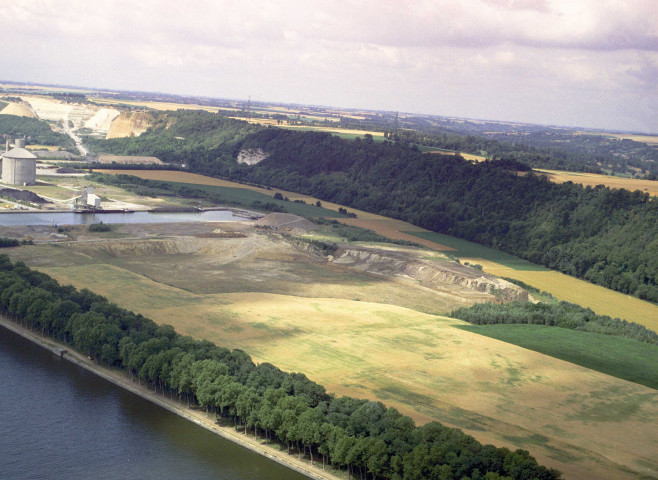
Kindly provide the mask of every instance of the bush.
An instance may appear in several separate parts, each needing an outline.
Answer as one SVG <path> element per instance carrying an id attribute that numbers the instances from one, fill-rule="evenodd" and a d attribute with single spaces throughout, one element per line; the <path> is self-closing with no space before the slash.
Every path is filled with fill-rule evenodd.
<path id="1" fill-rule="evenodd" d="M 88 231 L 91 232 L 108 232 L 112 230 L 112 226 L 108 224 L 104 224 L 101 220 L 101 222 L 94 224 L 89 225 Z"/>

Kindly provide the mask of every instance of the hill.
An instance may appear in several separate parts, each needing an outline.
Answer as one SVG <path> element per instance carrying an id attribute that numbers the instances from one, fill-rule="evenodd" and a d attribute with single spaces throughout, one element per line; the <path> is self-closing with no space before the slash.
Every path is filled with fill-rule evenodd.
<path id="1" fill-rule="evenodd" d="M 597 186 L 593 188 L 568 183 L 556 184 L 531 173 L 521 177 L 512 171 L 515 161 L 488 161 L 473 164 L 456 155 L 423 155 L 419 149 L 401 142 L 374 142 L 370 136 L 348 140 L 320 132 L 303 132 L 261 127 L 206 112 L 179 111 L 159 113 L 154 126 L 138 137 L 95 142 L 94 147 L 108 152 L 133 155 L 153 155 L 165 161 L 185 164 L 193 172 L 265 185 L 308 194 L 324 200 L 407 221 L 427 229 L 477 242 L 615 290 L 658 302 L 658 204 L 645 193 Z M 261 151 L 267 158 L 254 165 L 236 162 L 242 151 Z"/>

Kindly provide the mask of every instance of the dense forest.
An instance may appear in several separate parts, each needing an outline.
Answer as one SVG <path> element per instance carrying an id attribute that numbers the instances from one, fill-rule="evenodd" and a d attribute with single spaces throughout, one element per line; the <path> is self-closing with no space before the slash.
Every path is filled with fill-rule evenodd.
<path id="1" fill-rule="evenodd" d="M 361 479 L 455 480 L 484 479 L 555 480 L 561 478 L 560 472 L 540 466 L 526 450 L 513 451 L 480 443 L 460 430 L 446 427 L 434 421 L 417 428 L 411 419 L 378 402 L 328 395 L 324 388 L 298 373 L 286 373 L 267 363 L 255 365 L 246 352 L 219 347 L 208 341 L 199 341 L 180 335 L 169 325 L 160 326 L 145 317 L 122 309 L 86 289 L 78 291 L 70 286 L 62 286 L 45 274 L 31 270 L 20 262 L 13 264 L 4 254 L 0 259 L 0 311 L 15 321 L 67 344 L 99 362 L 124 370 L 135 380 L 146 385 L 155 391 L 233 422 L 236 429 L 280 443 L 290 452 L 306 456 L 313 462 L 329 463 Z"/>
<path id="2" fill-rule="evenodd" d="M 73 142 L 68 136 L 53 131 L 47 122 L 33 118 L 24 117 L 13 115 L 0 115 L 0 135 L 4 135 L 9 139 L 21 138 L 26 135 L 29 144 L 69 147 L 73 147 Z"/>
<path id="3" fill-rule="evenodd" d="M 584 187 L 572 183 L 554 184 L 532 172 L 519 176 L 516 161 L 509 159 L 472 164 L 455 155 L 423 154 L 415 146 L 400 142 L 374 142 L 372 138 L 345 140 L 327 133 L 294 131 L 261 127 L 203 112 L 167 112 L 160 123 L 139 137 L 96 142 L 96 147 L 115 153 L 161 155 L 169 161 L 183 163 L 193 172 L 301 192 L 321 199 L 407 221 L 424 228 L 484 244 L 591 282 L 658 303 L 658 202 L 644 193 L 604 187 Z M 242 149 L 260 149 L 270 156 L 256 165 L 237 164 L 236 158 Z"/>

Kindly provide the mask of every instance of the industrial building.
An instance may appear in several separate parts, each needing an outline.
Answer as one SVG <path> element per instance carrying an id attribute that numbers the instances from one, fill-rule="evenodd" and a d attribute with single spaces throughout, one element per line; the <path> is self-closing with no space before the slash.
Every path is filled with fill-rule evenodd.
<path id="1" fill-rule="evenodd" d="M 23 139 L 17 139 L 14 144 L 14 148 L 10 148 L 9 142 L 7 142 L 5 153 L 0 156 L 1 168 L 1 180 L 3 184 L 18 185 L 34 185 L 36 182 L 36 156 L 24 148 L 25 144 Z"/>
<path id="2" fill-rule="evenodd" d="M 96 209 L 100 209 L 101 198 L 93 193 L 93 187 L 86 187 L 82 189 L 81 195 L 76 197 L 72 198 L 69 202 L 72 208 L 79 210 L 93 211 Z"/>

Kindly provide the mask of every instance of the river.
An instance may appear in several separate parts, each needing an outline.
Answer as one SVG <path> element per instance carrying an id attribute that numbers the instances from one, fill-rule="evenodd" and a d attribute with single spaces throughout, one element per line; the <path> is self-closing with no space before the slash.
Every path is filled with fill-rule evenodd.
<path id="1" fill-rule="evenodd" d="M 238 480 L 305 480 L 304 476 L 234 444 L 104 380 L 89 372 L 55 356 L 42 348 L 5 329 L 0 327 L 0 475 L 0 479 L 24 480 L 77 479 L 101 480 L 132 479 L 146 480 L 191 479 Z"/>
<path id="2" fill-rule="evenodd" d="M 56 212 L 42 212 L 0 213 L 0 225 L 8 226 L 17 225 L 71 225 L 90 224 L 102 222 L 107 224 L 130 223 L 160 223 L 183 222 L 209 222 L 242 221 L 246 218 L 238 216 L 229 210 L 211 210 L 200 212 L 173 212 L 169 213 L 140 211 L 129 213 L 94 213 Z"/>

